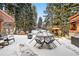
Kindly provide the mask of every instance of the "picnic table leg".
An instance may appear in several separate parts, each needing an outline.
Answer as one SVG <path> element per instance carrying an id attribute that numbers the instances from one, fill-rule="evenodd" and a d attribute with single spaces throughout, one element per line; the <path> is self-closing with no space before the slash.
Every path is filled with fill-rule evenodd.
<path id="1" fill-rule="evenodd" d="M 2 43 L 2 47 L 3 49 L 5 45 L 3 44 L 5 43 Z"/>
<path id="2" fill-rule="evenodd" d="M 56 41 L 61 45 L 61 44 L 57 39 Z"/>
<path id="3" fill-rule="evenodd" d="M 37 43 L 33 46 L 35 47 Z"/>
<path id="4" fill-rule="evenodd" d="M 57 42 L 61 45 L 61 44 L 58 40 L 53 37 Z"/>
<path id="5" fill-rule="evenodd" d="M 16 41 L 14 40 L 16 39 L 12 38 L 14 42 Z"/>
<path id="6" fill-rule="evenodd" d="M 49 49 L 51 49 L 57 47 L 54 43 L 55 42 L 49 43 L 46 42 L 47 45 Z M 53 44 L 52 46 L 50 45 Z"/>
<path id="7" fill-rule="evenodd" d="M 9 41 L 8 38 L 4 41 L 8 43 L 7 45 L 9 45 Z"/>
<path id="8" fill-rule="evenodd" d="M 54 48 L 57 47 L 53 42 L 53 46 Z"/>
<path id="9" fill-rule="evenodd" d="M 4 42 L 2 43 L 0 43 L 1 47 L 4 48 Z"/>
<path id="10" fill-rule="evenodd" d="M 8 37 L 6 40 L 9 46 L 9 42 Z"/>
<path id="11" fill-rule="evenodd" d="M 39 48 L 38 46 L 39 50 L 40 49 L 43 47 L 44 41 Z"/>
<path id="12" fill-rule="evenodd" d="M 48 49 L 52 49 L 51 45 L 49 44 L 47 44 L 48 48 Z"/>

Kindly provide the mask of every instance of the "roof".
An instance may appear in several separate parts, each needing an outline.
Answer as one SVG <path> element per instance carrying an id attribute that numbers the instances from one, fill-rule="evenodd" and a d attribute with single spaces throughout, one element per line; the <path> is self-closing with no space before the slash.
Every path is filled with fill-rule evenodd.
<path id="1" fill-rule="evenodd" d="M 76 14 L 69 17 L 69 19 L 72 19 L 78 16 L 79 16 L 79 12 L 77 13 Z"/>
<path id="2" fill-rule="evenodd" d="M 73 22 L 79 20 L 79 12 L 69 17 L 70 22 Z"/>
<path id="3" fill-rule="evenodd" d="M 0 16 L 1 20 L 3 20 L 5 22 L 15 22 L 14 18 L 13 18 L 4 11 L 2 10 L 0 10 Z"/>

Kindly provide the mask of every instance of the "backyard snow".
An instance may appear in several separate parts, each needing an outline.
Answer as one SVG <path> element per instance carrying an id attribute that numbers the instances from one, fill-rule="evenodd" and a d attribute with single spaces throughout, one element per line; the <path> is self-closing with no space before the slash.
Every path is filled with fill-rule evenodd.
<path id="1" fill-rule="evenodd" d="M 3 47 L 5 48 L 0 48 L 0 56 L 29 56 L 27 54 L 21 55 L 23 54 L 19 51 L 22 50 L 28 50 L 23 52 L 29 53 L 30 56 L 30 53 L 32 57 L 32 54 L 36 56 L 38 55 L 39 56 L 78 56 L 79 54 L 79 48 L 71 44 L 71 41 L 63 37 L 61 38 L 55 38 L 59 41 L 57 42 L 58 41 L 54 41 L 54 43 L 55 43 L 57 47 L 56 47 L 52 49 L 43 48 L 45 49 L 39 49 L 37 48 L 38 44 L 35 46 L 34 46 L 36 43 L 34 40 L 31 42 L 32 39 L 28 39 L 27 36 L 28 35 L 14 35 L 15 41 L 16 42 L 11 42 L 11 44 L 7 46 Z M 20 45 L 24 45 L 24 47 L 20 47 Z M 35 37 L 34 35 L 33 38 Z M 59 42 L 60 42 L 60 44 L 58 43 Z M 27 52 L 28 51 L 30 52 Z"/>

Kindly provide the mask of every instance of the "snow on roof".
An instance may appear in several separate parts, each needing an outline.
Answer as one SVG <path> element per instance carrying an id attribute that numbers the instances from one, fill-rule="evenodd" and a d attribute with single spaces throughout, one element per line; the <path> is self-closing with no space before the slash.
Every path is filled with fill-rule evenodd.
<path id="1" fill-rule="evenodd" d="M 2 10 L 0 10 L 0 18 L 3 19 L 4 22 L 15 22 L 14 18 L 13 18 L 4 11 Z"/>
<path id="2" fill-rule="evenodd" d="M 79 18 L 79 12 L 77 13 L 76 14 L 69 17 L 70 22 L 73 22 L 78 20 Z"/>
<path id="3" fill-rule="evenodd" d="M 72 19 L 78 16 L 79 16 L 79 12 L 77 13 L 76 14 L 69 17 L 69 19 Z"/>

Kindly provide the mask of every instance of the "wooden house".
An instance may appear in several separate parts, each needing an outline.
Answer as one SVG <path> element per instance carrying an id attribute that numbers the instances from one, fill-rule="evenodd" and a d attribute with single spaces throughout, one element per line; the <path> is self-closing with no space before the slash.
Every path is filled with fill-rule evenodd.
<path id="1" fill-rule="evenodd" d="M 15 22 L 14 18 L 13 18 L 4 11 L 2 10 L 0 10 L 0 32 L 3 32 L 8 34 L 12 34 L 14 32 L 15 28 Z"/>

